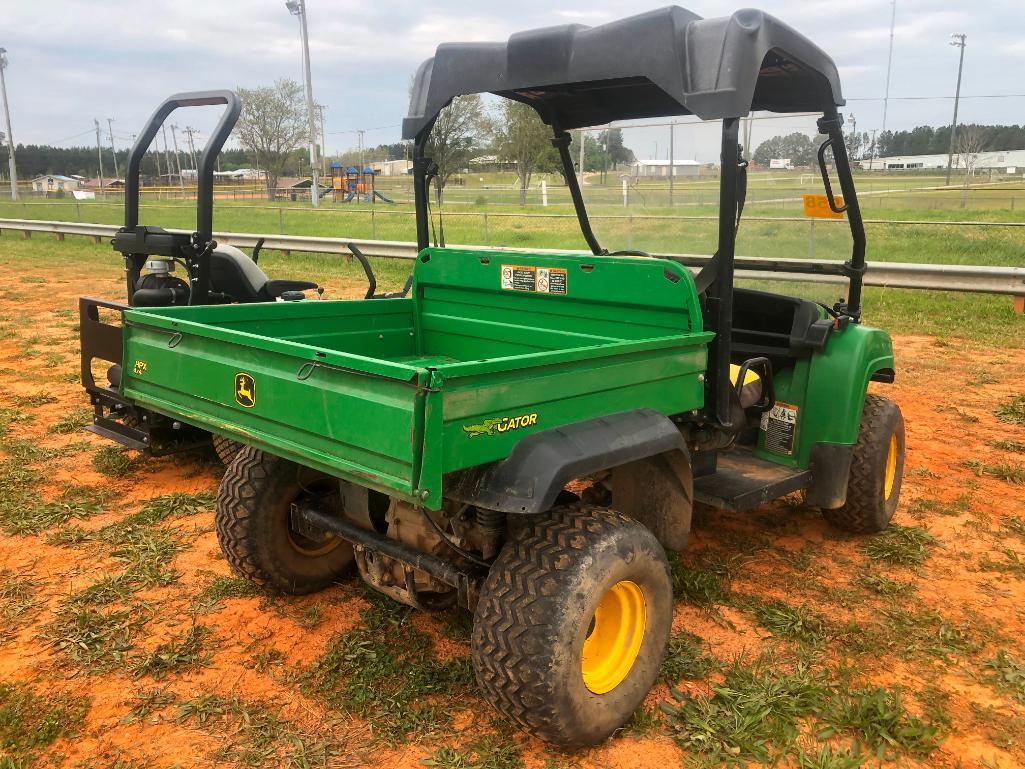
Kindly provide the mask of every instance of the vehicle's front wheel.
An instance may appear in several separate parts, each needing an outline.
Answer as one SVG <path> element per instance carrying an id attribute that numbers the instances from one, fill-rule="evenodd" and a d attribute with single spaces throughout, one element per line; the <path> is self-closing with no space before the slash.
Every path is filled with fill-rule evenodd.
<path id="1" fill-rule="evenodd" d="M 855 446 L 849 476 L 846 501 L 842 507 L 822 510 L 826 520 L 836 528 L 856 533 L 876 533 L 887 528 L 897 508 L 903 475 L 905 452 L 905 435 L 903 417 L 897 404 L 886 398 L 875 395 L 866 395 L 858 440 Z"/>
<path id="2" fill-rule="evenodd" d="M 553 510 L 507 543 L 489 572 L 476 609 L 471 642 L 473 667 L 485 696 L 495 708 L 533 734 L 555 745 L 569 748 L 597 744 L 609 736 L 635 712 L 657 678 L 670 632 L 672 619 L 672 593 L 670 573 L 665 553 L 653 534 L 637 522 L 613 511 L 576 506 Z"/>
<path id="3" fill-rule="evenodd" d="M 353 549 L 349 543 L 328 533 L 318 533 L 302 529 L 294 517 L 293 505 L 315 499 L 318 507 L 328 511 L 341 508 L 338 480 L 246 445 L 241 449 L 226 471 L 219 488 L 215 520 L 217 536 L 227 560 L 237 573 L 260 585 L 273 587 L 285 593 L 304 594 L 320 590 L 337 581 L 354 563 Z"/>

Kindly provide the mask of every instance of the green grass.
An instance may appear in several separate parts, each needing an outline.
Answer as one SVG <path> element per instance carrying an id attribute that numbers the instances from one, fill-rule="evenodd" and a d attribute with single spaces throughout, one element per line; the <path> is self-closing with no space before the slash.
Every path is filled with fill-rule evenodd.
<path id="1" fill-rule="evenodd" d="M 246 579 L 233 576 L 218 576 L 197 595 L 193 603 L 198 612 L 211 612 L 224 601 L 229 599 L 244 598 L 259 596 L 264 593 L 258 586 Z"/>
<path id="2" fill-rule="evenodd" d="M 93 413 L 93 409 L 86 407 L 74 408 L 66 412 L 55 422 L 49 425 L 48 432 L 55 434 L 71 434 L 80 430 L 86 425 L 91 424 Z"/>
<path id="3" fill-rule="evenodd" d="M 50 747 L 60 738 L 70 738 L 79 731 L 89 708 L 89 700 L 59 694 L 39 693 L 25 683 L 8 682 L 0 684 L 0 766 L 4 769 L 21 769 L 35 764 L 40 751 Z"/>
<path id="4" fill-rule="evenodd" d="M 892 331 L 966 337 L 1001 346 L 1014 346 L 1025 329 L 1025 318 L 1014 314 L 1008 297 L 978 296 L 969 301 L 953 293 L 867 288 L 864 300 L 865 321 Z M 373 222 L 366 208 L 327 206 L 315 212 L 300 204 L 283 206 L 280 221 L 278 209 L 218 202 L 217 227 L 240 232 L 279 232 L 282 221 L 284 234 L 362 237 L 406 241 L 415 239 L 410 208 L 377 207 Z M 869 260 L 1017 266 L 1020 262 L 1020 231 L 996 229 L 980 234 L 967 227 L 868 225 Z M 556 209 L 514 209 L 515 218 L 489 214 L 488 239 L 483 238 L 483 208 L 460 207 L 458 212 L 450 210 L 445 227 L 449 243 L 584 249 L 574 217 L 551 219 L 525 218 L 519 214 L 549 213 Z M 654 251 L 713 253 L 717 228 L 713 221 L 644 220 L 635 217 L 632 224 L 628 219 L 597 221 L 596 230 L 610 248 L 634 247 Z M 311 277 L 331 288 L 340 282 L 357 286 L 364 282 L 359 266 L 334 256 L 293 253 L 287 257 L 266 251 L 260 263 L 273 277 Z M 70 238 L 55 249 L 48 240 L 8 240 L 0 265 L 57 263 L 109 265 L 109 249 Z M 738 253 L 772 257 L 805 257 L 808 225 L 803 222 L 746 222 L 741 229 Z M 842 226 L 823 225 L 816 230 L 816 257 L 838 259 L 849 257 L 849 237 Z M 168 204 L 143 210 L 153 224 L 193 228 L 195 210 L 189 205 Z M 382 289 L 400 289 L 411 268 L 407 260 L 372 259 Z M 12 206 L 17 218 L 76 219 L 76 206 L 57 202 L 42 205 Z M 838 287 L 793 282 L 787 286 L 777 283 L 774 290 L 792 291 L 817 299 L 834 300 Z M 119 224 L 122 214 L 120 205 L 81 205 L 82 219 Z M 872 210 L 872 217 L 937 219 L 937 211 Z M 647 210 L 653 214 L 710 214 L 708 208 L 653 208 Z M 973 212 L 978 219 L 1022 220 L 1025 215 L 1017 212 L 1012 216 Z M 0 203 L 0 216 L 12 205 Z M 622 214 L 622 207 L 612 207 L 607 212 Z"/>
<path id="5" fill-rule="evenodd" d="M 974 472 L 978 477 L 987 476 L 999 479 L 1013 485 L 1025 485 L 1025 466 L 1011 462 L 1004 462 L 990 463 L 977 460 L 965 460 L 963 465 Z"/>
<path id="6" fill-rule="evenodd" d="M 1025 453 L 1025 441 L 1009 440 L 987 440 L 986 444 L 1001 451 L 1015 453 Z"/>
<path id="7" fill-rule="evenodd" d="M 893 579 L 875 572 L 867 571 L 859 575 L 858 582 L 861 586 L 878 595 L 885 596 L 892 596 L 905 595 L 912 592 L 916 589 L 914 584 Z"/>
<path id="8" fill-rule="evenodd" d="M 158 680 L 170 674 L 176 674 L 198 669 L 209 664 L 211 658 L 210 645 L 210 629 L 200 625 L 192 625 L 183 636 L 173 638 L 140 657 L 133 666 L 133 673 L 136 677 L 149 676 Z"/>
<path id="9" fill-rule="evenodd" d="M 687 564 L 679 555 L 673 553 L 669 556 L 674 596 L 677 600 L 708 609 L 727 602 L 729 595 L 730 567 L 727 562 L 716 557 L 703 558 L 693 566 Z"/>
<path id="10" fill-rule="evenodd" d="M 16 632 L 41 611 L 42 606 L 37 599 L 39 584 L 32 574 L 15 572 L 9 569 L 0 569 L 0 641 Z"/>
<path id="11" fill-rule="evenodd" d="M 921 498 L 914 501 L 909 507 L 909 513 L 917 519 L 924 518 L 926 513 L 944 516 L 958 516 L 969 512 L 971 496 L 966 494 L 958 497 L 950 503 L 941 500 L 929 498 Z"/>
<path id="12" fill-rule="evenodd" d="M 834 748 L 828 745 L 820 747 L 817 751 L 811 752 L 800 746 L 796 759 L 796 769 L 859 769 L 867 760 L 865 756 L 853 755 L 848 751 Z"/>
<path id="13" fill-rule="evenodd" d="M 818 643 L 826 638 L 828 630 L 827 622 L 807 605 L 792 606 L 782 601 L 771 601 L 767 602 L 757 601 L 752 609 L 759 623 L 774 635 L 801 643 Z"/>
<path id="14" fill-rule="evenodd" d="M 331 758 L 339 752 L 330 735 L 330 730 L 319 729 L 315 732 L 309 732 L 275 715 L 275 710 L 280 710 L 280 704 L 246 701 L 239 697 L 227 698 L 214 694 L 196 696 L 178 704 L 175 717 L 176 722 L 194 725 L 213 735 L 222 746 L 209 757 L 215 765 L 229 764 L 240 767 L 317 767 L 334 765 Z"/>
<path id="15" fill-rule="evenodd" d="M 982 570 L 1002 573 L 1016 578 L 1025 580 L 1025 562 L 1017 552 L 1010 548 L 1004 548 L 1001 552 L 1002 560 L 996 561 L 987 556 L 982 558 L 979 563 Z"/>
<path id="16" fill-rule="evenodd" d="M 864 546 L 864 551 L 869 558 L 889 564 L 910 566 L 923 564 L 932 548 L 938 540 L 923 527 L 907 527 L 892 523 L 888 529 L 872 537 Z"/>
<path id="17" fill-rule="evenodd" d="M 907 712 L 903 706 L 899 689 L 888 689 L 880 687 L 869 687 L 834 695 L 831 710 L 826 719 L 829 728 L 819 734 L 821 738 L 830 737 L 835 733 L 852 735 L 855 740 L 855 752 L 861 752 L 862 747 L 880 761 L 888 757 L 894 757 L 902 753 L 922 757 L 930 755 L 939 745 L 939 731 L 937 726 Z"/>
<path id="18" fill-rule="evenodd" d="M 1002 404 L 995 409 L 994 413 L 1000 420 L 1006 423 L 1018 425 L 1025 425 L 1025 394 L 1019 394 L 1010 398 L 1008 403 Z"/>
<path id="19" fill-rule="evenodd" d="M 720 663 L 713 657 L 705 653 L 707 645 L 700 637 L 686 631 L 677 631 L 670 637 L 659 675 L 661 681 L 671 684 L 675 684 L 683 680 L 702 680 L 720 667 Z"/>
<path id="20" fill-rule="evenodd" d="M 438 749 L 421 761 L 421 765 L 442 769 L 520 769 L 525 765 L 521 756 L 522 746 L 493 735 L 487 735 L 475 739 L 463 745 L 456 747 L 445 746 Z"/>
<path id="21" fill-rule="evenodd" d="M 857 766 L 833 753 L 810 755 L 797 739 L 810 731 L 822 739 L 847 736 L 853 740 L 856 752 L 864 751 L 878 757 L 895 757 L 904 754 L 920 757 L 929 755 L 939 744 L 938 727 L 905 710 L 899 690 L 879 688 L 852 689 L 846 682 L 801 666 L 790 672 L 781 672 L 777 666 L 764 663 L 751 670 L 736 662 L 727 669 L 722 683 L 713 686 L 712 696 L 689 696 L 674 690 L 675 703 L 662 703 L 670 732 L 681 746 L 713 762 L 743 765 L 753 761 L 772 765 L 788 757 L 798 757 L 798 766 Z"/>
<path id="22" fill-rule="evenodd" d="M 116 446 L 106 445 L 97 450 L 93 456 L 93 466 L 99 473 L 112 478 L 122 478 L 131 474 L 136 466 L 136 459 L 124 449 Z"/>
<path id="23" fill-rule="evenodd" d="M 330 706 L 367 719 L 374 725 L 376 736 L 389 742 L 420 738 L 436 732 L 451 721 L 450 711 L 454 703 L 444 704 L 437 697 L 467 692 L 473 682 L 468 657 L 443 662 L 436 659 L 430 637 L 412 627 L 407 609 L 385 603 L 388 599 L 374 598 L 371 607 L 363 612 L 361 625 L 335 638 L 327 652 L 306 672 L 304 689 L 323 697 Z"/>
<path id="24" fill-rule="evenodd" d="M 1010 694 L 1020 703 L 1025 704 L 1025 661 L 1008 654 L 1005 649 L 1000 649 L 992 659 L 988 660 L 985 664 L 986 671 L 983 680 L 1000 691 Z"/>
<path id="25" fill-rule="evenodd" d="M 161 712 L 177 701 L 177 695 L 168 688 L 153 687 L 148 689 L 140 689 L 124 704 L 131 707 L 128 713 L 120 719 L 120 723 L 125 725 L 143 721 L 149 721 L 154 714 Z"/>
<path id="26" fill-rule="evenodd" d="M 34 535 L 63 524 L 73 519 L 82 520 L 103 513 L 103 507 L 91 494 L 79 495 L 75 486 L 67 490 L 60 499 L 47 502 L 40 502 L 26 495 L 0 502 L 0 527 L 7 533 L 13 535 Z"/>
<path id="27" fill-rule="evenodd" d="M 148 619 L 140 606 L 119 610 L 86 608 L 65 610 L 43 631 L 43 637 L 56 649 L 64 654 L 70 663 L 87 672 L 105 672 L 123 665 L 134 646 L 137 632 Z"/>

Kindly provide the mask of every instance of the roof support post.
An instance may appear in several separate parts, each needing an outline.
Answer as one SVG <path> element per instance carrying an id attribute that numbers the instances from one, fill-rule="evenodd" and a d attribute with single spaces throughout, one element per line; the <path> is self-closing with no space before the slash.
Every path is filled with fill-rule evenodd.
<path id="1" fill-rule="evenodd" d="M 739 118 L 724 118 L 722 128 L 717 265 L 715 278 L 707 290 L 707 315 L 717 335 L 710 345 L 705 387 L 706 399 L 706 414 L 722 426 L 731 426 L 730 400 L 731 386 L 729 374 L 733 312 L 733 286 L 737 223 L 738 195 L 738 170 L 741 159 L 738 145 Z"/>
<path id="2" fill-rule="evenodd" d="M 572 199 L 583 237 L 594 255 L 603 255 L 607 253 L 600 245 L 591 227 L 569 149 L 571 138 L 570 134 L 555 127 L 552 144 L 558 151 L 563 168 L 563 174 Z M 580 132 L 582 146 L 584 139 L 584 132 Z M 580 178 L 583 179 L 583 168 L 580 168 Z"/>
<path id="3" fill-rule="evenodd" d="M 412 159 L 413 163 L 413 177 L 416 229 L 418 250 L 421 251 L 429 246 L 429 230 L 427 208 L 428 204 L 427 195 L 427 169 L 430 162 L 424 155 L 425 147 L 433 122 L 415 138 L 414 142 Z"/>
<path id="4" fill-rule="evenodd" d="M 819 131 L 828 135 L 832 151 L 834 164 L 844 201 L 842 209 L 846 214 L 852 236 L 852 258 L 844 264 L 850 282 L 845 311 L 854 321 L 859 321 L 861 313 L 861 297 L 865 270 L 866 246 L 866 233 L 853 178 L 851 166 L 842 131 L 842 121 L 834 105 L 824 111 L 824 117 L 818 121 Z"/>

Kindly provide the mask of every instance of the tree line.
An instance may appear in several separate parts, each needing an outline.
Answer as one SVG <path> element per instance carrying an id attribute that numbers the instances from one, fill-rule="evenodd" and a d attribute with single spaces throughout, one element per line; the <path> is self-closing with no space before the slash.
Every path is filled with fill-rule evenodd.
<path id="1" fill-rule="evenodd" d="M 874 147 L 871 134 L 867 132 L 857 132 L 844 135 L 850 157 L 855 160 L 873 157 L 884 157 L 908 155 L 946 154 L 950 146 L 950 125 L 938 127 L 920 126 L 909 130 L 880 132 L 876 135 Z M 959 138 L 968 136 L 974 153 L 996 150 L 1014 150 L 1025 149 L 1025 125 L 992 125 L 964 124 L 957 127 L 954 154 L 965 154 Z M 822 139 L 815 139 L 801 132 L 773 137 L 761 143 L 751 156 L 757 165 L 768 166 L 770 159 L 790 159 L 795 166 L 809 166 L 814 164 L 817 151 Z"/>
<path id="2" fill-rule="evenodd" d="M 438 116 L 427 152 L 439 169 L 433 183 L 439 200 L 447 183 L 454 175 L 466 171 L 474 160 L 487 156 L 515 171 L 523 200 L 536 174 L 564 174 L 557 150 L 551 144 L 552 133 L 529 105 L 505 100 L 498 107 L 489 106 L 478 94 L 458 98 Z M 307 145 L 309 132 L 303 87 L 292 79 L 280 79 L 270 86 L 238 90 L 244 106 L 233 136 L 240 149 L 226 149 L 220 157 L 222 171 L 252 166 L 265 172 L 268 195 L 272 197 L 281 177 L 308 171 Z M 100 164 L 96 147 L 58 147 L 20 144 L 17 149 L 19 174 L 23 179 L 45 174 L 79 175 L 92 178 L 100 175 Z M 603 172 L 634 161 L 634 154 L 624 145 L 621 129 L 587 133 L 584 145 L 584 172 Z M 359 151 L 351 149 L 332 159 L 346 166 L 410 157 L 411 148 L 407 142 L 394 142 Z M 173 174 L 177 167 L 172 153 L 149 151 L 142 162 L 143 177 L 167 177 L 169 159 Z M 109 147 L 102 147 L 103 171 L 107 178 L 114 177 L 114 155 Z M 573 133 L 570 153 L 576 165 L 579 157 L 579 133 Z M 128 149 L 117 151 L 117 166 L 122 173 L 127 166 Z M 192 167 L 187 153 L 179 153 L 183 168 Z M 6 150 L 0 150 L 0 161 L 6 166 Z"/>

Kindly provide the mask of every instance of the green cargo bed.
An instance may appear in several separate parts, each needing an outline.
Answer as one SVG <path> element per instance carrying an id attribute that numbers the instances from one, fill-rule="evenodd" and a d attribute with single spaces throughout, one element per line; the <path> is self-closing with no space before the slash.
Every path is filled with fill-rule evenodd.
<path id="1" fill-rule="evenodd" d="M 519 439 L 540 430 L 644 407 L 671 415 L 702 407 L 706 349 L 712 333 L 703 332 L 694 284 L 687 270 L 670 261 L 636 257 L 560 256 L 429 248 L 417 259 L 410 299 L 284 302 L 257 304 L 135 309 L 125 311 L 123 395 L 154 410 L 366 486 L 438 509 L 443 496 L 444 474 L 505 458 Z"/>

